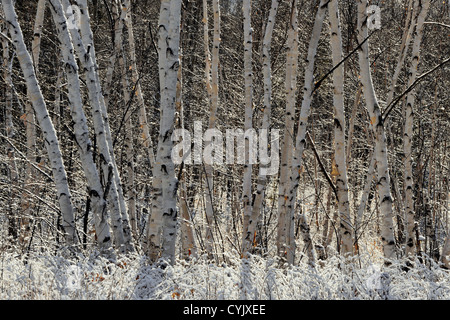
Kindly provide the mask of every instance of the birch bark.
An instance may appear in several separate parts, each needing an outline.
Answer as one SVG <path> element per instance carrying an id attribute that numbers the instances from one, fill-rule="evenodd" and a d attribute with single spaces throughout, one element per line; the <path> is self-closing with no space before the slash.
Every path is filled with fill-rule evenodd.
<path id="1" fill-rule="evenodd" d="M 146 111 L 145 106 L 144 98 L 141 87 L 140 79 L 137 67 L 136 60 L 135 43 L 134 36 L 132 19 L 131 4 L 130 0 L 126 0 L 125 5 L 128 11 L 125 21 L 128 33 L 129 57 L 130 55 L 129 62 L 131 69 L 131 76 L 132 82 L 135 86 L 135 90 L 139 107 L 139 126 L 142 132 L 142 136 L 143 144 L 147 151 L 150 162 L 150 170 L 153 165 L 155 160 L 155 156 L 153 150 L 153 145 L 148 124 Z"/>
<path id="2" fill-rule="evenodd" d="M 213 40 L 212 61 L 209 48 L 208 13 L 207 1 L 203 0 L 203 11 L 205 58 L 205 78 L 210 110 L 208 129 L 213 129 L 216 125 L 218 105 L 219 104 L 218 95 L 218 75 L 220 36 L 220 8 L 218 0 L 213 0 L 214 29 L 213 34 Z M 214 191 L 213 168 L 211 164 L 205 163 L 205 185 L 207 189 L 205 200 L 205 210 L 207 223 L 206 230 L 206 239 L 205 243 L 208 254 L 212 259 L 213 247 L 213 232 L 214 210 L 213 206 L 214 196 Z M 206 141 L 205 149 L 209 148 L 213 141 Z"/>
<path id="3" fill-rule="evenodd" d="M 271 43 L 275 20 L 279 4 L 279 0 L 272 0 L 271 7 L 269 14 L 264 36 L 262 48 L 262 59 L 264 83 L 264 94 L 263 103 L 264 107 L 262 124 L 261 129 L 269 131 L 271 120 L 272 87 L 271 72 Z M 243 242 L 244 247 L 243 251 L 245 252 L 251 250 L 252 240 L 256 238 L 256 227 L 259 222 L 262 208 L 265 197 L 265 189 L 267 181 L 267 175 L 260 170 L 258 176 L 256 193 L 251 216 L 248 222 L 245 239 L 247 240 Z M 267 166 L 261 163 L 260 166 L 267 169 Z"/>
<path id="4" fill-rule="evenodd" d="M 404 156 L 405 182 L 404 180 L 405 190 L 405 201 L 406 223 L 406 256 L 414 255 L 415 250 L 414 245 L 414 232 L 415 216 L 413 192 L 413 176 L 412 153 L 413 126 L 414 122 L 413 110 L 415 100 L 414 89 L 407 94 L 406 99 L 404 131 L 403 148 Z M 412 58 L 409 71 L 408 88 L 416 80 L 420 56 L 420 50 L 423 34 L 423 27 L 428 11 L 430 4 L 430 0 L 418 1 L 418 7 L 419 13 L 415 29 L 412 50 Z"/>
<path id="5" fill-rule="evenodd" d="M 368 41 L 365 41 L 359 50 L 359 60 L 360 74 L 366 105 L 369 113 L 371 129 L 372 127 L 375 137 L 375 154 L 377 165 L 377 188 L 379 199 L 379 206 L 382 217 L 382 227 L 381 234 L 384 256 L 388 259 L 395 258 L 396 252 L 396 246 L 394 234 L 392 199 L 390 187 L 390 181 L 389 168 L 387 156 L 387 146 L 385 130 L 381 112 L 373 84 L 371 74 L 369 58 L 369 50 Z M 367 14 L 368 0 L 358 0 L 358 26 L 357 30 L 358 38 L 358 42 L 361 43 L 368 37 Z"/>
<path id="6" fill-rule="evenodd" d="M 12 0 L 2 0 L 3 9 L 9 28 L 12 40 L 14 44 L 19 62 L 25 78 L 28 93 L 44 136 L 46 149 L 50 160 L 50 164 L 56 187 L 58 200 L 60 206 L 62 217 L 62 225 L 64 229 L 66 243 L 72 245 L 77 243 L 76 228 L 74 218 L 74 209 L 71 199 L 71 193 L 68 185 L 67 176 L 63 162 L 59 144 L 54 127 L 51 120 L 34 71 L 32 59 L 26 48 L 23 37 L 22 31 L 18 22 L 17 17 Z"/>
<path id="7" fill-rule="evenodd" d="M 22 197 L 22 203 L 21 205 L 23 212 L 21 220 L 21 236 L 19 239 L 22 245 L 25 245 L 29 237 L 30 225 L 29 225 L 33 210 L 33 206 L 29 195 L 35 192 L 39 192 L 36 185 L 33 188 L 33 181 L 36 177 L 36 171 L 32 164 L 35 163 L 36 151 L 36 120 L 32 106 L 29 102 L 25 102 L 26 117 L 25 126 L 26 124 L 27 149 L 27 157 L 28 161 L 26 166 L 25 177 L 25 191 Z M 43 22 L 45 14 L 46 0 L 38 0 L 37 9 L 33 32 L 32 51 L 32 59 L 33 59 L 36 76 L 39 74 L 39 66 L 40 46 Z"/>
<path id="8" fill-rule="evenodd" d="M 91 28 L 88 8 L 86 0 L 78 0 L 76 3 L 80 10 L 80 33 L 75 29 L 70 30 L 74 42 L 76 43 L 74 47 L 86 73 L 89 99 L 92 110 L 94 129 L 100 154 L 101 163 L 103 174 L 103 182 L 105 190 L 108 190 L 108 200 L 111 205 L 111 217 L 116 246 L 121 252 L 134 251 L 134 246 L 129 225 L 128 213 L 123 194 L 122 185 L 113 150 L 113 146 L 107 111 L 98 73 L 98 67 L 96 61 L 95 48 L 93 42 L 93 36 Z M 66 9 L 69 4 L 68 0 L 63 0 Z"/>
<path id="9" fill-rule="evenodd" d="M 159 24 L 158 57 L 161 94 L 161 110 L 160 131 L 158 141 L 158 146 L 154 173 L 159 176 L 160 182 L 154 180 L 154 190 L 158 192 L 156 201 L 159 205 L 151 215 L 156 225 L 156 231 L 162 227 L 162 243 L 155 242 L 159 237 L 154 234 L 150 234 L 149 244 L 154 248 L 162 247 L 161 257 L 173 265 L 175 262 L 175 246 L 177 227 L 177 216 L 176 197 L 178 182 L 175 176 L 175 169 L 171 156 L 173 145 L 171 138 L 174 127 L 175 109 L 177 82 L 177 77 L 179 65 L 180 26 L 181 16 L 181 0 L 161 0 Z"/>
<path id="10" fill-rule="evenodd" d="M 336 180 L 337 198 L 340 221 L 340 229 L 341 253 L 345 255 L 353 253 L 353 233 L 350 213 L 348 189 L 347 167 L 345 147 L 345 132 L 346 124 L 344 106 L 344 66 L 342 63 L 333 73 L 333 84 L 334 88 L 333 101 L 334 116 L 335 154 L 335 167 L 337 171 Z M 331 30 L 332 61 L 334 66 L 338 65 L 343 60 L 342 39 L 340 23 L 340 18 L 337 0 L 331 0 L 328 5 Z"/>
<path id="11" fill-rule="evenodd" d="M 67 77 L 68 97 L 71 114 L 73 122 L 75 138 L 80 155 L 81 162 L 88 184 L 89 195 L 94 216 L 97 240 L 101 250 L 109 250 L 111 246 L 111 241 L 110 230 L 108 222 L 108 214 L 106 210 L 106 204 L 99 174 L 93 159 L 93 146 L 89 136 L 89 132 L 86 118 L 84 113 L 80 87 L 77 63 L 73 54 L 74 50 L 69 32 L 67 26 L 67 21 L 64 14 L 63 7 L 60 0 L 49 0 L 54 22 L 57 30 L 64 67 Z"/>
<path id="12" fill-rule="evenodd" d="M 282 202 L 289 201 L 289 205 L 292 211 L 297 192 L 301 169 L 303 152 L 306 144 L 306 132 L 308 120 L 311 111 L 310 109 L 312 98 L 315 59 L 317 48 L 328 3 L 329 0 L 321 0 L 318 7 L 308 48 L 307 60 L 306 61 L 307 65 L 305 69 L 305 81 L 303 89 L 303 96 L 299 120 L 295 142 L 295 151 L 292 155 L 291 164 L 289 174 L 290 174 L 291 184 L 289 189 L 279 193 L 282 195 L 281 202 L 281 206 L 287 206 Z M 282 175 L 281 170 L 283 170 L 283 160 L 281 160 L 280 178 Z M 283 239 L 279 239 L 278 242 L 282 243 Z"/>
<path id="13" fill-rule="evenodd" d="M 161 255 L 162 245 L 162 238 L 161 238 L 163 226 L 163 208 L 162 169 L 160 145 L 163 139 L 161 136 L 163 133 L 161 126 L 163 125 L 163 109 L 161 104 L 160 119 L 160 131 L 158 139 L 157 151 L 155 161 L 153 168 L 153 179 L 152 184 L 153 192 L 151 208 L 151 212 L 148 218 L 147 231 L 147 253 L 151 261 L 155 262 Z M 168 36 L 168 27 L 170 16 L 170 0 L 161 1 L 159 19 L 158 23 L 159 27 L 158 36 L 158 62 L 161 103 L 163 102 L 163 94 L 167 90 L 165 82 L 166 78 L 166 60 L 167 54 L 173 53 L 166 40 Z M 169 135 L 164 139 L 170 140 Z"/>
<path id="14" fill-rule="evenodd" d="M 291 170 L 293 162 L 294 152 L 294 143 L 293 139 L 294 135 L 295 105 L 295 96 L 297 85 L 298 47 L 298 13 L 297 9 L 298 1 L 296 0 L 292 2 L 292 7 L 290 15 L 290 20 L 287 43 L 288 49 L 286 60 L 285 91 L 286 89 L 286 115 L 285 113 L 286 123 L 284 133 L 280 164 L 278 211 L 277 242 L 277 247 L 280 257 L 284 257 L 288 263 L 293 263 L 294 259 L 295 245 L 295 241 L 293 241 L 294 213 L 293 207 L 295 203 L 294 199 L 290 198 L 290 194 L 294 195 L 293 186 L 290 179 L 292 175 Z"/>
<path id="15" fill-rule="evenodd" d="M 6 38 L 2 40 L 3 53 L 3 77 L 6 85 L 5 92 L 5 128 L 7 138 L 12 142 L 16 135 L 13 120 L 13 93 L 12 70 L 14 55 L 10 56 L 9 44 Z M 17 186 L 18 176 L 17 168 L 15 158 L 15 150 L 9 143 L 6 148 L 6 153 L 8 158 L 9 170 L 10 193 L 9 200 L 10 205 L 8 212 L 8 232 L 15 240 L 19 232 L 21 241 L 22 239 L 22 233 L 17 230 L 17 221 L 12 204 L 15 200 L 16 197 L 11 190 L 14 186 Z M 22 223 L 26 218 L 22 216 L 20 220 L 22 229 Z"/>
<path id="16" fill-rule="evenodd" d="M 253 92 L 252 51 L 252 37 L 253 30 L 251 24 L 252 0 L 243 0 L 243 17 L 244 39 L 244 76 L 245 98 L 244 127 L 244 132 L 252 128 L 253 98 Z M 248 249 L 251 245 L 253 239 L 252 235 L 246 233 L 252 213 L 252 165 L 250 161 L 250 146 L 248 137 L 245 137 L 245 158 L 243 184 L 242 198 L 243 204 L 244 216 L 242 242 L 242 254 L 246 257 L 248 253 Z"/>
<path id="17" fill-rule="evenodd" d="M 124 229 L 131 226 L 131 230 L 124 231 L 124 235 L 127 234 L 131 235 L 137 233 L 136 214 L 136 197 L 137 195 L 135 185 L 134 150 L 133 133 L 133 125 L 131 109 L 131 105 L 132 99 L 130 93 L 131 90 L 129 82 L 127 64 L 125 60 L 126 54 L 123 43 L 123 41 L 120 41 L 119 56 L 119 70 L 121 70 L 121 77 L 123 96 L 123 101 L 125 129 L 124 147 L 126 151 L 125 161 L 126 161 L 125 175 L 126 179 L 124 184 L 126 189 L 128 201 L 128 210 L 129 224 L 124 224 Z M 127 16 L 131 8 L 127 6 L 130 5 L 129 1 L 122 2 L 122 12 L 125 12 L 125 23 L 128 19 Z M 130 64 L 131 70 L 134 66 Z M 128 242 L 131 239 L 124 239 Z"/>

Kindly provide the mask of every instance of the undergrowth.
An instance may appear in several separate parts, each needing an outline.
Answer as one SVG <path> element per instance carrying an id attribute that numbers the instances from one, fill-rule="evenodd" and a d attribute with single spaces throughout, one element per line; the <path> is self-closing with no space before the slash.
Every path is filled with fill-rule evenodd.
<path id="1" fill-rule="evenodd" d="M 369 256 L 362 255 L 351 260 L 335 255 L 319 263 L 314 267 L 308 264 L 306 257 L 294 266 L 282 265 L 277 259 L 252 256 L 247 260 L 240 259 L 238 254 L 234 252 L 224 255 L 226 261 L 218 264 L 211 262 L 204 256 L 188 261 L 179 261 L 173 266 L 162 264 L 149 264 L 145 256 L 133 255 L 118 257 L 117 261 L 113 262 L 94 254 L 72 258 L 64 258 L 50 255 L 34 254 L 24 257 L 16 254 L 3 252 L 0 258 L 0 299 L 57 299 L 102 300 L 125 299 L 222 300 L 247 299 L 256 300 L 279 299 L 328 299 L 336 300 L 359 299 L 363 300 L 382 299 L 450 299 L 450 272 L 425 257 L 424 262 L 413 261 L 413 267 L 406 268 L 405 261 L 395 260 L 388 266 L 376 264 Z"/>

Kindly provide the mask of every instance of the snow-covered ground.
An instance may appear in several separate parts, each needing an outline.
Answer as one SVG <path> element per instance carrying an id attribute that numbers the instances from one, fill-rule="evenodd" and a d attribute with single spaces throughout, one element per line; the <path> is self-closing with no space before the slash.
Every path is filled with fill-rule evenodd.
<path id="1" fill-rule="evenodd" d="M 337 256 L 332 256 L 324 263 L 313 268 L 308 265 L 305 258 L 296 266 L 280 268 L 275 260 L 253 256 L 248 264 L 243 262 L 235 252 L 225 255 L 226 262 L 219 265 L 210 263 L 203 258 L 187 262 L 180 261 L 174 266 L 169 266 L 163 269 L 153 266 L 149 266 L 144 257 L 137 255 L 125 258 L 118 258 L 118 262 L 112 263 L 103 258 L 91 256 L 71 259 L 46 255 L 30 255 L 25 264 L 25 258 L 9 253 L 1 253 L 0 258 L 0 299 L 85 299 L 89 300 L 104 299 L 202 299 L 248 299 L 255 300 L 280 299 L 450 299 L 450 271 L 443 269 L 431 262 L 425 264 L 415 263 L 415 267 L 406 272 L 402 270 L 401 262 L 395 262 L 388 268 L 372 263 L 369 257 L 362 256 L 351 262 L 346 262 Z"/>

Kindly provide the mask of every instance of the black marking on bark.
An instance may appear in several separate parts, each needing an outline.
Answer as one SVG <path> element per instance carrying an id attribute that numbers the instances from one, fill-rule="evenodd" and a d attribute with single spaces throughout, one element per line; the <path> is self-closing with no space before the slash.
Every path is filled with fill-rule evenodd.
<path id="1" fill-rule="evenodd" d="M 340 130 L 342 131 L 342 126 L 339 120 L 335 118 L 334 121 L 334 126 Z"/>
<path id="2" fill-rule="evenodd" d="M 90 190 L 89 195 L 92 197 L 100 197 L 99 193 L 95 190 Z"/>

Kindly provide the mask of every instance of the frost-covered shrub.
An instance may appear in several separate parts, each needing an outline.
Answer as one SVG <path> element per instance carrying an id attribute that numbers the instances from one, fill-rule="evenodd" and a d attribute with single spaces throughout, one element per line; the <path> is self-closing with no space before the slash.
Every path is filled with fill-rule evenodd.
<path id="1" fill-rule="evenodd" d="M 254 300 L 285 299 L 450 299 L 450 273 L 425 257 L 426 264 L 415 260 L 413 268 L 406 269 L 403 261 L 394 261 L 387 267 L 378 265 L 368 256 L 355 257 L 351 260 L 345 260 L 337 254 L 313 267 L 308 264 L 306 259 L 300 259 L 298 265 L 280 267 L 277 259 L 252 256 L 246 261 L 240 259 L 238 253 L 224 254 L 225 262 L 218 264 L 211 264 L 204 255 L 190 261 L 178 261 L 176 265 L 163 268 L 153 265 L 149 265 L 146 258 L 138 255 L 121 257 L 114 263 L 95 255 L 70 259 L 47 255 L 30 255 L 27 259 L 10 253 L 3 253 L 0 262 L 0 299 L 202 299 L 249 299 Z"/>

